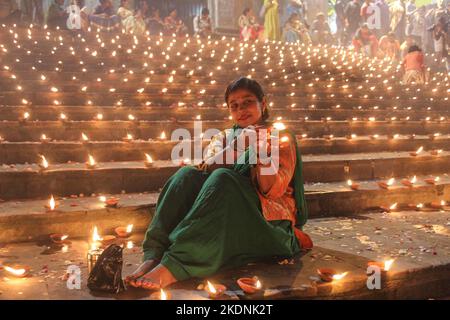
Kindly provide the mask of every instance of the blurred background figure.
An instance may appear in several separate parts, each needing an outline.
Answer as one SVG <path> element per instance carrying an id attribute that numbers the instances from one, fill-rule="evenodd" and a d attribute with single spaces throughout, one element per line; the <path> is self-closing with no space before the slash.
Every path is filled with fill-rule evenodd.
<path id="1" fill-rule="evenodd" d="M 263 30 L 262 26 L 257 23 L 256 18 L 251 8 L 245 8 L 241 16 L 239 17 L 238 24 L 240 28 L 240 34 L 241 40 L 246 41 L 253 41 L 260 38 L 263 34 Z"/>
<path id="2" fill-rule="evenodd" d="M 281 36 L 281 32 L 279 20 L 279 5 L 277 0 L 264 0 L 264 35 L 267 40 L 276 41 L 280 40 Z"/>
<path id="3" fill-rule="evenodd" d="M 318 13 L 316 18 L 313 22 L 311 26 L 311 35 L 313 43 L 313 44 L 318 45 L 328 45 L 332 43 L 331 29 L 327 21 L 324 13 Z"/>
<path id="4" fill-rule="evenodd" d="M 194 19 L 193 23 L 194 29 L 194 35 L 197 35 L 201 37 L 207 37 L 213 34 L 213 24 L 212 20 L 210 16 L 210 12 L 208 8 L 203 8 L 200 15 L 197 15 Z"/>

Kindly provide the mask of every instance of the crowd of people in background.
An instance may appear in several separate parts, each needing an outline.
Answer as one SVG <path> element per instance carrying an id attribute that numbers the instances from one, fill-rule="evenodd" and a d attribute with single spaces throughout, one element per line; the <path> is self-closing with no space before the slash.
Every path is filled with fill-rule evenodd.
<path id="1" fill-rule="evenodd" d="M 447 71 L 450 71 L 450 64 L 448 60 L 449 25 L 450 17 L 450 0 L 437 0 L 435 4 L 417 6 L 415 0 L 328 0 L 334 10 L 335 24 L 334 33 L 330 25 L 329 13 L 318 13 L 312 21 L 308 21 L 308 2 L 304 0 L 288 0 L 285 8 L 280 8 L 279 0 L 261 0 L 261 7 L 257 16 L 252 8 L 244 8 L 241 16 L 236 19 L 236 24 L 240 30 L 240 39 L 244 41 L 267 40 L 318 45 L 330 45 L 351 46 L 355 51 L 364 55 L 402 62 L 406 69 L 417 68 L 421 63 L 411 63 L 413 59 L 422 59 L 423 52 L 434 54 L 437 60 L 446 62 Z M 117 11 L 110 0 L 99 0 L 99 4 L 95 7 L 86 6 L 84 0 L 71 0 L 68 6 L 66 0 L 53 0 L 45 16 L 43 10 L 43 0 L 20 1 L 16 0 L 0 0 L 0 17 L 5 21 L 26 21 L 42 25 L 45 17 L 49 28 L 85 30 L 91 28 L 102 31 L 117 31 L 122 30 L 127 33 L 139 35 L 143 33 L 186 36 L 189 28 L 179 16 L 176 8 L 169 9 L 167 16 L 163 18 L 159 9 L 146 0 L 136 0 L 133 9 L 129 0 L 122 0 Z M 193 34 L 205 37 L 214 36 L 214 25 L 208 8 L 204 7 L 193 20 Z M 282 12 L 284 12 L 285 21 L 281 21 Z M 416 77 L 411 73 L 407 80 Z"/>

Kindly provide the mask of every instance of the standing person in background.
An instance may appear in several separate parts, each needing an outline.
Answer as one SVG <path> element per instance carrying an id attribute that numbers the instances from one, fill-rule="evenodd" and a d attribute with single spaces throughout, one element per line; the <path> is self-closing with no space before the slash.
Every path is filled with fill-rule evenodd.
<path id="1" fill-rule="evenodd" d="M 68 15 L 67 11 L 64 6 L 64 0 L 54 0 L 54 1 L 49 8 L 47 22 L 48 27 L 51 29 L 66 29 L 67 27 L 67 21 Z"/>
<path id="2" fill-rule="evenodd" d="M 345 13 L 346 34 L 346 38 L 350 41 L 352 40 L 356 32 L 360 26 L 361 20 L 360 12 L 361 10 L 361 6 L 359 2 L 359 0 L 351 0 L 353 1 L 349 2 L 345 8 L 344 15 Z"/>
<path id="3" fill-rule="evenodd" d="M 406 28 L 405 32 L 407 36 L 410 35 L 411 35 L 413 27 L 414 21 L 414 15 L 416 12 L 417 8 L 415 4 L 415 0 L 410 0 L 406 2 L 405 6 L 406 24 Z"/>
<path id="4" fill-rule="evenodd" d="M 264 35 L 267 40 L 275 41 L 279 41 L 281 37 L 279 18 L 279 5 L 277 0 L 264 0 Z"/>
<path id="5" fill-rule="evenodd" d="M 405 38 L 406 24 L 406 10 L 404 0 L 395 0 L 397 1 L 391 3 L 390 5 L 391 25 L 391 31 L 395 33 L 397 39 L 402 42 Z"/>
<path id="6" fill-rule="evenodd" d="M 193 22 L 194 30 L 195 35 L 198 35 L 202 37 L 207 37 L 213 34 L 213 24 L 210 16 L 210 12 L 208 8 L 203 8 L 201 12 L 201 15 L 199 15 L 195 17 Z"/>
<path id="7" fill-rule="evenodd" d="M 372 1 L 370 0 L 365 0 L 362 6 L 361 7 L 360 13 L 362 22 L 365 23 L 367 23 L 368 18 L 375 13 L 371 12 L 370 12 L 369 8 L 372 4 Z"/>
<path id="8" fill-rule="evenodd" d="M 44 0 L 26 0 L 22 1 L 22 13 L 23 15 L 22 20 L 27 21 L 27 22 L 39 25 L 43 25 L 44 23 L 43 1 Z"/>
<path id="9" fill-rule="evenodd" d="M 411 21 L 411 25 L 409 33 L 413 38 L 414 36 L 415 41 L 419 46 L 423 46 L 425 42 L 426 26 L 425 16 L 426 10 L 425 6 L 423 6 L 419 8 L 410 16 Z"/>
<path id="10" fill-rule="evenodd" d="M 242 15 L 239 18 L 238 23 L 240 28 L 240 32 L 241 40 L 246 41 L 252 40 L 253 41 L 259 39 L 261 34 L 263 33 L 263 27 L 258 24 L 251 8 L 245 8 Z"/>
<path id="11" fill-rule="evenodd" d="M 342 46 L 345 45 L 345 8 L 349 1 L 350 0 L 337 0 L 335 4 L 336 20 L 336 26 L 337 28 L 336 37 L 338 41 L 338 44 Z"/>
<path id="12" fill-rule="evenodd" d="M 318 44 L 323 45 L 331 44 L 332 40 L 331 34 L 331 30 L 327 21 L 324 13 L 318 13 L 316 18 L 312 24 L 311 27 L 311 32 L 313 43 L 313 44 L 318 45 Z"/>
<path id="13" fill-rule="evenodd" d="M 285 22 L 291 18 L 292 14 L 296 14 L 298 15 L 298 19 L 304 24 L 306 24 L 305 7 L 304 1 L 300 0 L 289 0 L 286 9 L 286 13 L 287 19 Z"/>
<path id="14" fill-rule="evenodd" d="M 380 16 L 381 28 L 380 33 L 383 35 L 387 34 L 390 30 L 390 12 L 388 3 L 384 0 L 378 0 L 374 3 L 380 8 Z"/>

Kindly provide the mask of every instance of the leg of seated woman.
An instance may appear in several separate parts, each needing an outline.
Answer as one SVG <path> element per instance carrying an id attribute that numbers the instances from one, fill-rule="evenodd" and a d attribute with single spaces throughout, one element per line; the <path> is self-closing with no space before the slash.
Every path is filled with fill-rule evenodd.
<path id="1" fill-rule="evenodd" d="M 154 216 L 147 230 L 143 244 L 144 258 L 144 263 L 132 274 L 126 278 L 126 282 L 133 286 L 136 286 L 135 280 L 152 270 L 159 262 L 162 256 L 170 244 L 169 235 L 185 216 L 189 211 L 208 176 L 208 175 L 192 167 L 183 167 L 168 180 L 159 196 Z"/>
<path id="2" fill-rule="evenodd" d="M 193 277 L 204 277 L 213 274 L 223 267 L 233 267 L 243 265 L 252 261 L 275 256 L 291 256 L 300 251 L 299 246 L 292 229 L 290 221 L 266 221 L 262 214 L 259 198 L 249 178 L 229 169 L 217 169 L 208 178 L 189 212 L 173 231 L 169 237 L 171 245 L 162 258 L 161 264 L 141 278 L 138 282 L 138 286 L 149 289 L 153 289 Z"/>
<path id="3" fill-rule="evenodd" d="M 192 167 L 183 167 L 168 180 L 159 196 L 154 216 L 145 235 L 145 239 L 143 243 L 144 260 L 156 259 L 160 259 L 170 244 L 169 235 L 186 215 L 190 210 L 196 199 L 204 183 L 209 175 Z"/>

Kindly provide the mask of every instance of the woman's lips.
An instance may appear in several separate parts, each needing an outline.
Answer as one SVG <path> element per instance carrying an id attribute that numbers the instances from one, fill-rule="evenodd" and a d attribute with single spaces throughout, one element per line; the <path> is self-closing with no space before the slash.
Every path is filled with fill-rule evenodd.
<path id="1" fill-rule="evenodd" d="M 241 121 L 242 121 L 246 120 L 250 118 L 250 115 L 245 115 L 247 116 L 243 116 L 238 119 Z"/>

